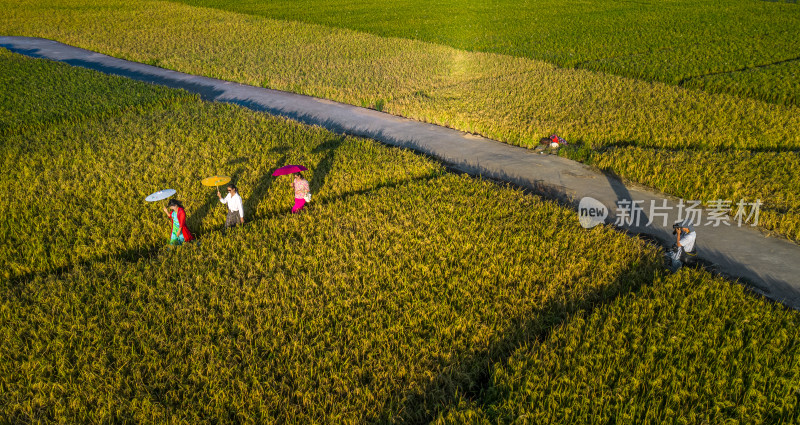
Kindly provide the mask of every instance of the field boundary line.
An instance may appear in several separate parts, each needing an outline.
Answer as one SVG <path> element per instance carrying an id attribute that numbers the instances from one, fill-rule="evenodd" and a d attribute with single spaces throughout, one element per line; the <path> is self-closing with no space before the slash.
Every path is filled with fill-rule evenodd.
<path id="1" fill-rule="evenodd" d="M 437 158 L 452 168 L 469 174 L 508 182 L 577 209 L 581 198 L 591 197 L 603 204 L 610 211 L 604 222 L 610 224 L 617 221 L 615 206 L 620 202 L 642 201 L 642 205 L 664 205 L 677 212 L 678 199 L 662 193 L 633 185 L 574 161 L 553 155 L 539 155 L 531 150 L 432 124 L 420 122 L 369 109 L 318 98 L 179 72 L 117 58 L 41 38 L 0 36 L 0 46 L 13 52 L 36 58 L 48 59 L 145 82 L 186 90 L 199 95 L 204 100 L 230 103 L 328 129 L 336 133 L 370 138 L 389 145 L 413 150 Z M 698 257 L 713 265 L 714 271 L 729 277 L 740 279 L 758 293 L 796 309 L 800 309 L 800 246 L 784 239 L 766 237 L 757 228 L 732 226 L 698 228 Z M 632 234 L 639 234 L 667 243 L 673 239 L 671 224 L 679 218 L 674 214 L 649 225 L 623 223 L 620 228 Z M 646 211 L 642 211 L 645 224 L 648 220 Z"/>
<path id="2" fill-rule="evenodd" d="M 768 63 L 750 66 L 732 70 L 710 72 L 708 73 L 695 75 L 683 78 L 676 84 L 680 87 L 684 87 L 686 83 L 692 80 L 699 79 L 712 76 L 730 74 L 758 69 L 767 68 L 773 66 L 791 62 L 800 61 L 800 56 L 785 59 Z"/>

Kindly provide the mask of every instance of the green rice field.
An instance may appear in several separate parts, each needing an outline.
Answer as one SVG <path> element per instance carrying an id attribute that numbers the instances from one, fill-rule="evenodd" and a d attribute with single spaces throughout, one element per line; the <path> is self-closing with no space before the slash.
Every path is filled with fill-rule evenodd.
<path id="1" fill-rule="evenodd" d="M 552 1 L 516 10 L 511 2 L 490 2 L 486 6 L 462 7 L 464 2 L 439 2 L 424 11 L 430 17 L 415 21 L 421 2 L 405 2 L 391 9 L 402 15 L 392 26 L 372 2 L 354 2 L 333 28 L 327 20 L 343 3 L 279 2 L 206 2 L 215 9 L 165 1 L 65 0 L 46 2 L 30 0 L 1 0 L 0 33 L 44 37 L 120 57 L 186 72 L 311 95 L 368 107 L 485 136 L 532 149 L 542 137 L 556 132 L 574 145 L 564 155 L 680 198 L 701 200 L 764 201 L 759 226 L 795 241 L 800 239 L 800 187 L 795 177 L 800 171 L 800 106 L 787 99 L 799 93 L 796 64 L 785 56 L 797 55 L 798 5 L 786 2 L 730 1 L 723 6 L 713 3 L 658 2 L 657 6 L 605 1 L 582 5 L 575 18 L 593 31 L 556 30 L 559 37 L 549 37 L 544 25 L 521 27 L 516 20 L 534 14 L 547 22 L 573 3 Z M 486 17 L 492 10 L 505 25 L 488 23 L 462 44 L 436 39 L 436 35 L 458 35 L 447 27 L 474 15 Z M 503 50 L 504 44 L 529 36 L 532 41 L 521 51 Z M 419 23 L 436 17 L 442 25 L 422 25 L 427 32 L 416 37 L 407 33 Z M 648 31 L 617 31 L 631 22 L 648 22 Z M 703 26 L 678 25 L 678 34 L 670 29 L 676 21 L 699 19 Z M 617 73 L 620 63 L 634 61 L 641 70 Z M 682 41 L 690 52 L 679 53 L 662 47 Z M 543 37 L 561 46 L 549 57 L 547 43 L 534 41 Z M 616 44 L 597 42 L 612 34 Z M 566 60 L 569 54 L 581 56 L 579 63 Z M 683 174 L 664 164 L 679 163 Z M 654 55 L 629 55 L 635 51 L 652 51 Z M 452 19 L 440 14 L 457 9 Z M 766 61 L 778 61 L 774 66 L 759 66 Z M 731 67 L 742 71 L 719 73 Z M 771 95 L 754 95 L 766 89 Z M 700 37 L 709 43 L 693 43 Z"/>
<path id="2" fill-rule="evenodd" d="M 0 310 L 0 423 L 29 423 L 411 423 L 521 420 L 516 411 L 534 418 L 590 418 L 596 408 L 602 418 L 620 412 L 616 422 L 634 423 L 636 419 L 768 423 L 796 421 L 800 378 L 798 313 L 769 303 L 733 283 L 690 268 L 668 277 L 663 274 L 659 249 L 603 226 L 581 229 L 574 211 L 509 187 L 449 172 L 441 164 L 413 153 L 232 106 L 204 102 L 192 95 L 0 50 L 0 127 L 2 133 L 0 183 L 10 192 L 1 199 Z M 176 188 L 198 241 L 168 250 L 169 221 L 144 196 L 164 187 Z M 214 174 L 233 175 L 243 195 L 247 224 L 223 235 L 225 208 L 199 179 Z M 273 169 L 288 163 L 306 163 L 314 198 L 303 215 L 289 215 L 292 196 L 287 177 L 271 177 Z M 608 401 L 608 408 L 575 406 L 590 386 Z M 550 375 L 532 394 L 514 385 Z M 549 400 L 537 410 L 521 400 L 528 396 Z"/>
<path id="3" fill-rule="evenodd" d="M 494 53 L 545 61 L 562 67 L 586 69 L 628 77 L 793 105 L 800 105 L 800 6 L 797 2 L 740 0 L 663 1 L 507 0 L 484 2 L 469 0 L 445 0 L 441 1 L 407 0 L 392 2 L 391 6 L 375 0 L 179 0 L 189 5 L 209 7 L 283 20 L 304 22 L 360 31 L 380 36 L 418 40 L 450 46 L 461 50 Z"/>

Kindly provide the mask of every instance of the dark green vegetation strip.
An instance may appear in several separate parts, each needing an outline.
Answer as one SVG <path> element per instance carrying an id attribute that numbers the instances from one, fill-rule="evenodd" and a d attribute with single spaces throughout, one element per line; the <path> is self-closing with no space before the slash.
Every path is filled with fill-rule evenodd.
<path id="1" fill-rule="evenodd" d="M 465 50 L 498 53 L 543 60 L 565 67 L 575 67 L 765 100 L 771 102 L 797 105 L 800 101 L 800 4 L 746 0 L 615 1 L 554 0 L 538 1 L 507 0 L 491 1 L 465 0 L 407 0 L 390 3 L 373 0 L 179 0 L 190 5 L 210 7 L 279 19 L 294 20 L 362 31 L 382 36 L 407 38 L 443 44 Z"/>
<path id="2" fill-rule="evenodd" d="M 546 342 L 523 347 L 516 351 L 505 365 L 496 369 L 484 403 L 464 403 L 441 418 L 440 423 L 512 423 L 521 424 L 566 423 L 670 424 L 707 423 L 787 424 L 800 422 L 800 318 L 795 312 L 747 295 L 742 288 L 719 279 L 708 279 L 703 273 L 684 271 L 679 274 L 658 280 L 638 293 L 626 295 L 588 315 L 582 313 L 554 331 Z"/>
<path id="3" fill-rule="evenodd" d="M 143 107 L 150 107 L 156 104 L 166 104 L 189 96 L 176 91 L 156 86 L 139 84 L 131 80 L 121 79 L 97 79 L 94 72 L 63 66 L 54 72 L 52 63 L 42 61 L 33 61 L 18 55 L 9 54 L 6 50 L 0 48 L 0 66 L 3 70 L 0 76 L 0 134 L 9 134 L 65 120 L 75 120 L 85 117 L 111 116 L 123 109 L 136 106 Z M 59 90 L 50 90 L 54 86 L 58 86 Z"/>

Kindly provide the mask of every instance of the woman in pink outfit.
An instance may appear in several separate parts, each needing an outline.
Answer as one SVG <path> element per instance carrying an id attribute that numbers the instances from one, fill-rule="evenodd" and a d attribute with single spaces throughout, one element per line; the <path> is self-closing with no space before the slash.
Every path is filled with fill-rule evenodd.
<path id="1" fill-rule="evenodd" d="M 303 178 L 302 174 L 298 172 L 299 173 L 294 173 L 294 178 L 292 184 L 295 195 L 295 202 L 291 212 L 295 214 L 299 213 L 307 202 L 310 201 L 311 195 L 308 181 Z"/>

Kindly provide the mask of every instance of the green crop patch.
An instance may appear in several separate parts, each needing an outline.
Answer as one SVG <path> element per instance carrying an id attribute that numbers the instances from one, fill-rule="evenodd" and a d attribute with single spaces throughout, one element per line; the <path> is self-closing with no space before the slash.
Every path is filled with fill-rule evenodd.
<path id="1" fill-rule="evenodd" d="M 393 2 L 391 7 L 377 0 L 290 0 L 268 1 L 234 0 L 178 0 L 186 4 L 209 7 L 284 20 L 298 21 L 366 32 L 384 37 L 399 37 L 442 44 L 464 50 L 496 53 L 547 61 L 563 67 L 577 67 L 629 77 L 674 84 L 711 74 L 721 74 L 717 84 L 692 85 L 707 90 L 797 106 L 800 76 L 796 71 L 800 65 L 800 7 L 794 4 L 760 2 L 751 0 L 719 1 L 664 1 L 653 0 L 636 2 L 567 0 L 526 1 L 514 0 L 485 1 L 465 0 L 424 1 L 412 0 Z M 776 76 L 771 69 L 771 65 L 790 61 L 795 72 L 783 74 L 786 84 L 769 84 Z M 744 80 L 726 74 L 746 69 L 756 77 Z M 758 83 L 767 79 L 767 88 Z"/>
<path id="2" fill-rule="evenodd" d="M 513 354 L 505 365 L 496 368 L 484 403 L 466 402 L 440 417 L 439 423 L 512 423 L 527 424 L 550 423 L 627 423 L 645 424 L 682 423 L 796 423 L 800 418 L 800 335 L 797 331 L 800 319 L 797 313 L 747 294 L 742 287 L 720 279 L 708 279 L 704 273 L 685 270 L 678 274 L 657 280 L 637 293 L 629 294 L 589 315 L 581 314 L 555 330 L 544 343 L 522 347 Z"/>
<path id="3" fill-rule="evenodd" d="M 800 104 L 800 83 L 797 79 L 800 74 L 800 60 L 788 60 L 764 67 L 737 70 L 730 72 L 705 75 L 685 80 L 684 86 L 710 91 L 738 93 L 748 97 L 761 98 L 776 103 L 792 104 L 796 105 Z"/>
<path id="4" fill-rule="evenodd" d="M 125 78 L 109 78 L 105 79 L 87 78 L 95 73 L 63 64 L 54 65 L 43 61 L 31 61 L 18 55 L 11 54 L 6 50 L 0 48 L 0 85 L 3 89 L 0 93 L 0 134 L 9 134 L 20 131 L 27 127 L 53 124 L 65 119 L 77 120 L 81 117 L 92 117 L 112 114 L 118 110 L 136 106 L 149 107 L 156 103 L 168 104 L 192 97 L 186 94 L 156 86 L 141 84 Z M 56 85 L 59 90 L 51 90 Z"/>

